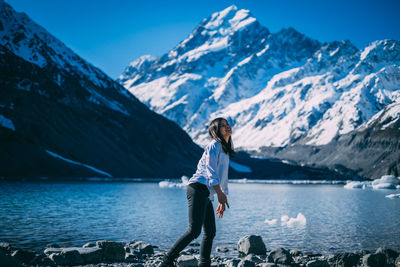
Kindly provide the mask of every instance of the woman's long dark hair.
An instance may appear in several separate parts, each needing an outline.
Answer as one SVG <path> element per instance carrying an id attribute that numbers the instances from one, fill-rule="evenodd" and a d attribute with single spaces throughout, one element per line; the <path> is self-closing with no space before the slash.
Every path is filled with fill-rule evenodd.
<path id="1" fill-rule="evenodd" d="M 210 123 L 208 130 L 209 136 L 220 143 L 222 147 L 224 152 L 228 154 L 232 157 L 236 155 L 236 153 L 234 150 L 232 140 L 230 135 L 229 139 L 227 143 L 220 133 L 220 125 L 222 121 L 228 122 L 225 118 L 220 117 L 215 119 Z"/>

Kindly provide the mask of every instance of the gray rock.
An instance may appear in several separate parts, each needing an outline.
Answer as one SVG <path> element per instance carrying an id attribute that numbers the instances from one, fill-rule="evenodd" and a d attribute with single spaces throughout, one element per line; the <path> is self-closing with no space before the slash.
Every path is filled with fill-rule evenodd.
<path id="1" fill-rule="evenodd" d="M 15 258 L 8 254 L 2 250 L 0 250 L 0 266 L 3 267 L 18 267 L 22 266 L 20 262 Z"/>
<path id="2" fill-rule="evenodd" d="M 226 260 L 224 263 L 226 267 L 237 267 L 240 261 L 239 259 L 228 259 L 230 260 Z"/>
<path id="3" fill-rule="evenodd" d="M 263 263 L 258 266 L 263 267 L 278 267 L 281 266 L 274 263 Z"/>
<path id="4" fill-rule="evenodd" d="M 2 251 L 6 253 L 7 254 L 11 254 L 16 248 L 14 247 L 10 244 L 6 242 L 0 242 L 0 251 Z"/>
<path id="5" fill-rule="evenodd" d="M 180 253 L 187 255 L 191 255 L 196 254 L 200 251 L 197 249 L 195 249 L 191 247 L 185 249 Z"/>
<path id="6" fill-rule="evenodd" d="M 306 263 L 306 267 L 329 267 L 329 265 L 327 261 L 325 260 L 312 260 Z"/>
<path id="7" fill-rule="evenodd" d="M 199 247 L 200 245 L 201 244 L 197 242 L 193 242 L 188 245 L 194 247 Z"/>
<path id="8" fill-rule="evenodd" d="M 27 264 L 28 264 L 35 258 L 36 254 L 35 252 L 26 250 L 17 249 L 10 255 L 15 258 L 21 262 Z"/>
<path id="9" fill-rule="evenodd" d="M 154 254 L 154 250 L 152 245 L 144 242 L 142 241 L 138 241 L 132 244 L 129 244 L 129 247 L 133 248 L 138 251 L 142 254 Z"/>
<path id="10" fill-rule="evenodd" d="M 238 247 L 238 252 L 242 254 L 247 255 L 251 253 L 259 255 L 265 255 L 266 253 L 266 248 L 261 236 L 255 235 L 247 235 L 243 237 L 238 241 L 237 249 Z"/>
<path id="11" fill-rule="evenodd" d="M 70 250 L 62 250 L 61 252 L 57 253 L 52 253 L 49 257 L 55 264 L 60 265 L 79 265 L 84 264 L 84 262 L 83 258 L 77 250 L 72 249 Z"/>
<path id="12" fill-rule="evenodd" d="M 103 249 L 98 247 L 90 247 L 86 248 L 76 247 L 72 247 L 70 248 L 47 248 L 44 252 L 45 255 L 49 256 L 53 254 L 55 254 L 58 261 L 62 261 L 62 257 L 57 257 L 57 255 L 62 253 L 67 254 L 71 251 L 77 251 L 80 255 L 84 261 L 84 263 L 97 263 L 101 261 L 103 257 Z"/>
<path id="13" fill-rule="evenodd" d="M 85 248 L 96 247 L 96 243 L 92 242 L 89 242 L 85 244 L 84 243 L 83 248 Z"/>
<path id="14" fill-rule="evenodd" d="M 84 260 L 85 263 L 88 264 L 93 263 L 97 263 L 101 262 L 103 255 L 103 249 L 98 247 L 89 247 L 85 248 L 77 248 L 77 250 Z"/>
<path id="15" fill-rule="evenodd" d="M 102 248 L 103 250 L 103 257 L 108 260 L 115 261 L 123 261 L 125 258 L 125 254 L 124 243 L 120 242 L 102 240 L 96 242 L 97 247 Z"/>
<path id="16" fill-rule="evenodd" d="M 276 263 L 281 264 L 285 264 L 287 265 L 292 263 L 293 261 L 293 259 L 289 251 L 283 248 L 279 248 L 270 252 L 270 253 L 268 256 L 268 262 Z"/>
<path id="17" fill-rule="evenodd" d="M 395 262 L 395 266 L 398 267 L 400 267 L 400 256 L 398 256 Z"/>
<path id="18" fill-rule="evenodd" d="M 238 265 L 238 267 L 254 267 L 256 266 L 254 262 L 244 259 L 240 261 Z"/>
<path id="19" fill-rule="evenodd" d="M 368 254 L 364 256 L 363 257 L 362 262 L 365 267 L 379 267 L 383 266 L 387 263 L 385 254 L 381 253 L 377 253 L 375 254 Z"/>
<path id="20" fill-rule="evenodd" d="M 54 253 L 60 253 L 62 250 L 62 248 L 47 248 L 44 250 L 44 254 L 47 256 L 49 256 Z"/>
<path id="21" fill-rule="evenodd" d="M 251 261 L 253 262 L 256 263 L 261 263 L 265 262 L 265 257 L 263 260 L 261 257 L 254 254 L 250 254 L 248 255 L 244 258 L 242 259 Z"/>
<path id="22" fill-rule="evenodd" d="M 178 266 L 181 267 L 185 267 L 198 266 L 198 261 L 195 256 L 187 255 L 181 255 L 177 260 Z"/>
<path id="23" fill-rule="evenodd" d="M 358 250 L 360 251 L 356 251 L 355 254 L 357 254 L 361 257 L 360 258 L 364 256 L 365 255 L 370 254 L 370 251 L 366 250 Z"/>
<path id="24" fill-rule="evenodd" d="M 291 249 L 290 251 L 289 249 L 289 253 L 293 256 L 291 257 L 298 257 L 303 255 L 304 254 L 300 251 L 295 249 Z"/>
<path id="25" fill-rule="evenodd" d="M 229 249 L 225 247 L 216 247 L 216 252 L 219 252 L 224 253 L 229 252 Z"/>
<path id="26" fill-rule="evenodd" d="M 331 266 L 336 267 L 353 267 L 357 265 L 359 261 L 360 257 L 360 255 L 353 253 L 338 253 L 334 255 L 330 255 L 328 258 L 328 262 Z"/>
<path id="27" fill-rule="evenodd" d="M 29 265 L 34 266 L 56 266 L 54 262 L 47 257 L 44 253 L 43 253 L 35 256 L 29 264 Z"/>
<path id="28" fill-rule="evenodd" d="M 382 247 L 377 249 L 376 254 L 381 253 L 383 253 L 386 257 L 387 263 L 390 264 L 395 264 L 396 259 L 399 255 L 399 253 L 398 252 L 391 249 L 384 247 Z"/>

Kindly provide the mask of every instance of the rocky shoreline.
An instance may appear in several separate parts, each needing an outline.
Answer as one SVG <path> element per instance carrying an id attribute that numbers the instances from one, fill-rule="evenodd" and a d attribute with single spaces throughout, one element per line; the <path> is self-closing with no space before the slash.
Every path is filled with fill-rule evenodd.
<path id="1" fill-rule="evenodd" d="M 42 254 L 18 248 L 6 242 L 0 243 L 0 267 L 37 266 L 81 266 L 104 267 L 108 266 L 135 267 L 153 267 L 158 266 L 166 251 L 160 251 L 157 247 L 142 241 L 133 241 L 129 243 L 102 240 L 92 243 L 88 243 L 81 247 L 61 247 L 55 244 L 49 244 Z M 393 266 L 400 267 L 400 253 L 389 248 L 379 248 L 373 252 L 364 250 L 355 252 L 347 252 L 328 255 L 305 253 L 295 250 L 279 248 L 268 251 L 260 235 L 249 235 L 241 238 L 238 242 L 236 249 L 238 256 L 234 257 L 213 256 L 211 266 L 216 267 L 270 267 L 279 266 L 320 267 L 337 266 L 350 267 L 354 266 L 387 267 Z M 176 266 L 183 267 L 198 266 L 199 243 L 191 243 L 181 254 L 176 262 Z M 214 250 L 220 254 L 232 251 L 228 248 L 218 247 Z"/>

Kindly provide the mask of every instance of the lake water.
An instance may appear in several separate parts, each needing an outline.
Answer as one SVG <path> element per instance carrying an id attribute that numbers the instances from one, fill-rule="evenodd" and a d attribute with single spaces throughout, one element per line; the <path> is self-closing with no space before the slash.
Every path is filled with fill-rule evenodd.
<path id="1" fill-rule="evenodd" d="M 21 247 L 42 250 L 48 243 L 56 243 L 65 246 L 79 246 L 89 242 L 103 239 L 128 242 L 134 240 L 143 240 L 166 250 L 187 228 L 187 205 L 185 188 L 176 188 L 160 187 L 158 183 L 118 182 L 38 183 L 9 183 L 1 182 L 0 187 L 0 241 L 6 241 Z M 400 199 L 391 199 L 384 197 L 397 190 L 376 190 L 344 189 L 342 185 L 311 185 L 240 183 L 230 183 L 229 208 L 222 219 L 217 219 L 217 235 L 214 242 L 214 247 L 219 246 L 227 247 L 232 250 L 242 236 L 249 234 L 261 235 L 268 249 L 282 247 L 300 250 L 304 252 L 319 252 L 325 254 L 336 252 L 366 249 L 372 251 L 383 245 L 400 251 Z M 300 212 L 306 219 L 291 220 L 292 224 L 282 223 L 282 215 L 294 219 Z M 215 199 L 214 208 L 218 205 Z"/>

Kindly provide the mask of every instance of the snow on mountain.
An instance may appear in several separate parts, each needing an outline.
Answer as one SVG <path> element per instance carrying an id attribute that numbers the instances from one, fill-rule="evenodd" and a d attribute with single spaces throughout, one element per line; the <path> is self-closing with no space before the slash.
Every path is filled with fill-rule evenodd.
<path id="1" fill-rule="evenodd" d="M 55 65 L 58 69 L 69 72 L 82 79 L 81 81 L 89 80 L 94 86 L 98 86 L 104 88 L 113 88 L 114 92 L 129 98 L 129 93 L 122 88 L 115 86 L 114 81 L 99 69 L 87 62 L 75 53 L 59 40 L 42 27 L 34 22 L 24 12 L 17 12 L 9 5 L 4 0 L 0 0 L 0 44 L 14 54 L 33 64 L 43 68 L 49 65 Z M 124 108 L 122 104 L 117 101 L 106 98 L 85 84 L 80 85 L 86 87 L 89 93 L 88 100 L 96 104 L 103 104 L 114 110 L 127 114 L 126 108 Z M 59 75 L 53 78 L 61 86 L 63 81 Z"/>
<path id="2" fill-rule="evenodd" d="M 189 36 L 168 53 L 157 59 L 152 59 L 143 67 L 135 71 L 129 66 L 119 80 L 125 87 L 153 110 L 175 121 L 191 135 L 197 143 L 202 143 L 198 136 L 202 132 L 210 117 L 214 113 L 224 109 L 231 104 L 253 96 L 263 90 L 267 82 L 275 75 L 289 69 L 303 65 L 310 56 L 320 47 L 320 43 L 305 36 L 291 28 L 272 34 L 264 27 L 246 10 L 238 10 L 236 6 L 232 6 L 203 20 Z"/>
<path id="3" fill-rule="evenodd" d="M 11 6 L 0 0 L 0 169 L 0 177 L 7 179 L 36 179 L 42 177 L 53 179 L 80 179 L 84 177 L 167 177 L 178 177 L 192 174 L 202 151 L 181 128 L 171 121 L 150 110 L 122 86 L 95 67 L 86 62 L 53 36 L 23 13 L 15 12 Z M 144 62 L 137 62 L 138 66 L 144 68 Z"/>
<path id="4" fill-rule="evenodd" d="M 248 150 L 257 150 L 263 146 L 284 146 L 294 144 L 319 145 L 327 144 L 336 137 L 350 132 L 369 120 L 386 106 L 395 101 L 400 95 L 400 42 L 395 40 L 385 40 L 373 42 L 362 50 L 358 49 L 348 41 L 337 41 L 323 44 L 311 39 L 291 28 L 272 33 L 255 19 L 248 10 L 239 9 L 234 5 L 220 12 L 215 13 L 201 22 L 188 37 L 168 53 L 159 58 L 150 57 L 142 58 L 131 64 L 119 78 L 119 82 L 153 110 L 178 123 L 198 144 L 203 145 L 208 141 L 206 127 L 210 119 L 219 116 L 226 117 L 234 127 L 233 138 L 236 146 Z"/>

